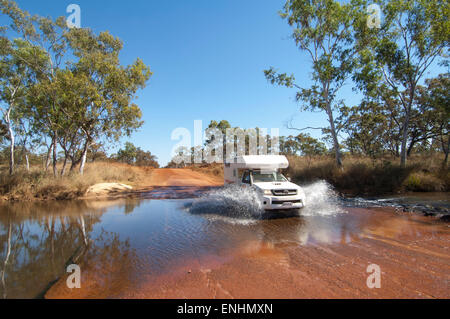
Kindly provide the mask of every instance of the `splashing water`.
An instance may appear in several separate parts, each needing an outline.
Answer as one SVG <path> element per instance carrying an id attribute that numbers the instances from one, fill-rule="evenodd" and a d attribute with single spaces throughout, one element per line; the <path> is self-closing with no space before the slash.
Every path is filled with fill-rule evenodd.
<path id="1" fill-rule="evenodd" d="M 195 200 L 186 208 L 190 213 L 232 217 L 242 219 L 260 219 L 264 213 L 261 194 L 253 188 L 241 185 L 233 184 L 220 189 L 214 190 L 204 194 Z M 309 185 L 302 186 L 306 196 L 306 207 L 300 210 L 300 215 L 305 216 L 313 216 L 317 215 L 328 216 L 346 212 L 340 206 L 340 200 L 338 196 L 331 186 L 331 185 L 324 181 L 319 181 Z"/>
<path id="2" fill-rule="evenodd" d="M 254 189 L 243 185 L 231 184 L 220 189 L 211 191 L 201 196 L 193 201 L 191 207 L 188 208 L 189 212 L 196 214 L 209 214 L 222 215 L 237 218 L 250 218 L 255 219 L 260 218 L 264 211 L 262 204 L 262 199 L 261 194 Z"/>
<path id="3" fill-rule="evenodd" d="M 301 210 L 301 216 L 313 216 L 318 215 L 327 216 L 331 216 L 336 214 L 345 213 L 346 211 L 341 208 L 341 200 L 331 185 L 326 182 L 322 180 L 308 185 L 302 186 L 306 196 L 306 207 Z"/>

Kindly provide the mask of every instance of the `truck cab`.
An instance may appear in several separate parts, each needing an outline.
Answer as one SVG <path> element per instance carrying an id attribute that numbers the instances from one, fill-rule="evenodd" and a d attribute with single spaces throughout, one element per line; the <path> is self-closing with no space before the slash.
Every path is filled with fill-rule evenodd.
<path id="1" fill-rule="evenodd" d="M 285 156 L 275 155 L 251 155 L 249 156 L 243 156 L 239 158 L 235 158 L 234 163 L 229 163 L 225 164 L 224 174 L 225 184 L 238 183 L 255 189 L 261 194 L 263 207 L 267 210 L 276 210 L 297 209 L 302 208 L 306 205 L 304 192 L 301 187 L 289 181 L 280 171 L 281 168 L 287 168 L 289 164 Z"/>

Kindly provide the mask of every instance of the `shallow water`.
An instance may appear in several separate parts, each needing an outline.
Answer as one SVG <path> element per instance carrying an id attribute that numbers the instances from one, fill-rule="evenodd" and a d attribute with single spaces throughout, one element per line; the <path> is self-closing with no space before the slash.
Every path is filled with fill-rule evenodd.
<path id="1" fill-rule="evenodd" d="M 0 206 L 0 296 L 4 298 L 27 298 L 42 297 L 55 281 L 64 276 L 67 265 L 74 263 L 80 264 L 83 276 L 82 285 L 88 293 L 82 297 L 126 297 L 158 282 L 162 278 L 194 269 L 209 269 L 229 263 L 236 257 L 236 253 L 263 247 L 314 247 L 330 245 L 350 245 L 358 242 L 374 232 L 398 240 L 406 237 L 418 240 L 424 236 L 448 235 L 447 224 L 432 220 L 418 219 L 413 215 L 399 215 L 391 211 L 374 211 L 358 208 L 340 200 L 326 183 L 316 183 L 305 188 L 308 204 L 307 208 L 293 214 L 280 213 L 266 217 L 257 200 L 257 196 L 249 190 L 236 189 L 162 188 L 143 195 L 143 199 L 131 199 L 115 201 L 84 201 L 41 203 L 17 203 Z"/>

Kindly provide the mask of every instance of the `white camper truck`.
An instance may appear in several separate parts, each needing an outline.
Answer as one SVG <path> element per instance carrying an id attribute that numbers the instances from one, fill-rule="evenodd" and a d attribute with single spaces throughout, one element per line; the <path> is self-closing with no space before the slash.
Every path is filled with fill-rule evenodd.
<path id="1" fill-rule="evenodd" d="M 297 209 L 305 207 L 305 194 L 301 187 L 291 182 L 278 171 L 289 166 L 288 160 L 285 156 L 277 155 L 250 155 L 248 156 L 242 156 L 234 158 L 234 162 L 225 164 L 224 169 L 224 176 L 225 184 L 246 184 L 258 190 L 262 195 L 262 203 L 265 210 L 276 210 Z"/>

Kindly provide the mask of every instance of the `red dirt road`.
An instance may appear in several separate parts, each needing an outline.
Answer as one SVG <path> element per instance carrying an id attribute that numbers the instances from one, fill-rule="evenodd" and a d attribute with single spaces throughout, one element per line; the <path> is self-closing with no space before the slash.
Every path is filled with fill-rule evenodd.
<path id="1" fill-rule="evenodd" d="M 223 185 L 223 178 L 221 177 L 209 175 L 200 172 L 187 169 L 169 169 L 163 168 L 161 169 L 155 169 L 152 173 L 150 179 L 146 184 L 152 187 L 179 186 L 219 186 Z"/>

